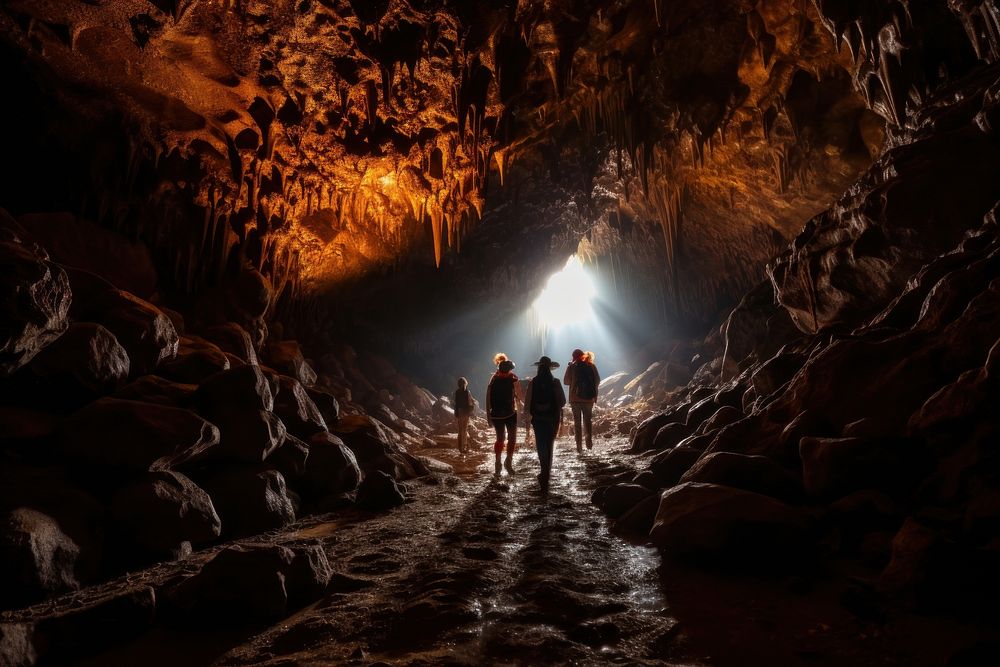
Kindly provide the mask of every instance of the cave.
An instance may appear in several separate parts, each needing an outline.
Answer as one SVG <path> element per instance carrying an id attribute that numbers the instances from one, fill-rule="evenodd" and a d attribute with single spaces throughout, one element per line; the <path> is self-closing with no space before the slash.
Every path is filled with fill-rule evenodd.
<path id="1" fill-rule="evenodd" d="M 1000 2 L 993 0 L 8 0 L 0 5 L 6 168 L 0 180 L 0 665 L 427 665 L 972 666 L 1000 664 Z"/>

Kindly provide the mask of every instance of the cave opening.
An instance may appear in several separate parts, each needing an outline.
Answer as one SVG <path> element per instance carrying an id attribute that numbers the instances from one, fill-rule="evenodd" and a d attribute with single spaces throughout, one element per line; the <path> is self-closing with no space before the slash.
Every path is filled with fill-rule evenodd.
<path id="1" fill-rule="evenodd" d="M 0 190 L 0 664 L 332 664 L 973 665 L 1000 664 L 1000 477 L 997 363 L 1000 346 L 1000 12 L 996 0 L 841 2 L 786 0 L 355 0 L 9 1 L 0 6 L 6 160 Z"/>

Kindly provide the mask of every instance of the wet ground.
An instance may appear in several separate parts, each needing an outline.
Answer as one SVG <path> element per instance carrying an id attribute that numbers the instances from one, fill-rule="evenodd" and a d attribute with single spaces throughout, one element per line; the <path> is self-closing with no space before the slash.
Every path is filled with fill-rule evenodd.
<path id="1" fill-rule="evenodd" d="M 684 641 L 666 607 L 659 580 L 659 556 L 653 548 L 631 545 L 609 532 L 607 521 L 589 501 L 597 481 L 619 470 L 608 451 L 624 443 L 603 441 L 594 452 L 578 455 L 572 442 L 560 440 L 549 495 L 540 495 L 534 449 L 526 446 L 515 455 L 515 475 L 493 476 L 493 456 L 485 447 L 462 457 L 452 450 L 438 449 L 424 452 L 454 466 L 456 474 L 438 478 L 437 485 L 411 481 L 412 502 L 385 515 L 308 522 L 296 531 L 274 536 L 274 541 L 286 543 L 302 539 L 322 539 L 336 574 L 328 596 L 277 625 L 252 635 L 207 633 L 202 637 L 162 630 L 102 656 L 91 664 L 162 664 L 279 665 L 306 664 L 481 665 L 592 664 L 667 665 L 696 664 L 682 659 Z"/>
<path id="2" fill-rule="evenodd" d="M 731 666 L 784 665 L 821 666 L 944 665 L 955 647 L 976 642 L 976 633 L 939 619 L 907 615 L 871 622 L 844 608 L 845 577 L 821 571 L 806 578 L 793 574 L 762 579 L 710 573 L 662 562 L 659 553 L 647 546 L 631 544 L 610 532 L 607 521 L 589 501 L 593 489 L 626 468 L 625 441 L 600 439 L 595 450 L 578 456 L 571 441 L 559 440 L 549 496 L 540 495 L 534 449 L 525 446 L 515 458 L 516 475 L 493 476 L 493 456 L 485 447 L 462 457 L 447 447 L 422 452 L 455 467 L 455 473 L 409 483 L 411 502 L 386 514 L 347 513 L 305 519 L 291 528 L 250 540 L 285 544 L 321 540 L 336 574 L 326 597 L 270 628 L 225 630 L 225 619 L 202 630 L 158 628 L 80 664 L 91 665 L 486 665 L 598 664 Z M 220 546 L 176 563 L 166 563 L 60 600 L 49 613 L 134 584 L 159 585 L 181 573 L 196 571 Z"/>
<path id="3" fill-rule="evenodd" d="M 548 497 L 540 495 L 534 450 L 525 448 L 515 456 L 515 475 L 492 476 L 492 456 L 482 450 L 461 458 L 450 452 L 436 452 L 438 458 L 454 465 L 458 476 L 447 478 L 438 488 L 417 488 L 413 503 L 380 519 L 329 530 L 323 524 L 303 533 L 327 540 L 330 559 L 340 573 L 336 586 L 342 589 L 280 626 L 229 652 L 218 661 L 224 665 L 311 663 L 365 664 L 382 661 L 402 665 L 443 664 L 672 664 L 665 658 L 675 640 L 675 622 L 669 617 L 658 583 L 656 551 L 629 544 L 610 534 L 606 522 L 589 500 L 596 474 L 610 467 L 599 454 L 578 456 L 572 443 L 561 441 L 557 446 L 556 470 Z"/>

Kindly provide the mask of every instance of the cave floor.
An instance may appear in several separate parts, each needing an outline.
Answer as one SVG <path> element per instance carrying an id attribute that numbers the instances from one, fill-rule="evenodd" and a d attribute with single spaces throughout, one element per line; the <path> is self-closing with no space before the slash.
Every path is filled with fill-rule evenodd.
<path id="1" fill-rule="evenodd" d="M 624 469 L 624 440 L 598 440 L 593 451 L 578 457 L 570 440 L 558 440 L 552 487 L 547 499 L 539 495 L 534 448 L 526 446 L 514 457 L 518 475 L 493 479 L 491 453 L 486 445 L 461 458 L 454 450 L 432 449 L 422 452 L 452 465 L 457 474 L 434 478 L 436 483 L 410 482 L 411 502 L 384 515 L 352 514 L 305 519 L 290 529 L 253 540 L 283 543 L 321 539 L 336 573 L 327 597 L 271 627 L 249 631 L 159 629 L 86 662 L 93 665 L 258 664 L 471 665 L 490 664 L 811 665 L 942 664 L 940 651 L 928 651 L 941 628 L 930 622 L 873 632 L 837 603 L 838 587 L 819 580 L 805 585 L 796 577 L 760 580 L 705 575 L 661 565 L 657 551 L 615 536 L 590 499 L 593 488 Z M 208 557 L 206 552 L 179 564 L 157 566 L 150 577 L 161 580 Z"/>

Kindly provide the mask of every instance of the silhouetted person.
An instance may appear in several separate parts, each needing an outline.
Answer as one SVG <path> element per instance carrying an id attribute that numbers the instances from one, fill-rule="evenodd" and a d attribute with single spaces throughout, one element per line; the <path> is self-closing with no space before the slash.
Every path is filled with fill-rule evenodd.
<path id="1" fill-rule="evenodd" d="M 536 375 L 529 383 L 525 395 L 525 409 L 529 415 L 532 428 L 535 434 L 536 444 L 540 465 L 539 483 L 543 494 L 548 491 L 553 455 L 554 443 L 562 417 L 562 409 L 566 402 L 565 394 L 561 385 L 551 372 L 553 368 L 558 368 L 559 364 L 551 361 L 549 357 L 543 356 L 534 364 L 538 369 Z"/>
<path id="2" fill-rule="evenodd" d="M 459 377 L 454 397 L 454 412 L 457 424 L 458 436 L 458 448 L 460 453 L 465 453 L 467 449 L 469 440 L 468 429 L 470 418 L 474 411 L 475 407 L 475 400 L 468 388 L 468 382 L 466 378 Z"/>
<path id="3" fill-rule="evenodd" d="M 517 411 L 521 398 L 521 390 L 518 378 L 512 371 L 515 365 L 505 354 L 501 353 L 494 356 L 494 361 L 497 365 L 497 370 L 491 377 L 486 394 L 487 415 L 496 432 L 496 440 L 494 448 L 496 458 L 495 465 L 495 473 L 498 477 L 501 472 L 501 455 L 503 451 L 506 433 L 507 452 L 504 464 L 509 474 L 514 474 L 512 459 L 516 443 L 517 420 Z"/>
<path id="4" fill-rule="evenodd" d="M 594 356 L 592 352 L 585 352 L 580 349 L 575 349 L 572 354 L 572 361 L 568 364 L 564 377 L 564 383 L 569 386 L 569 400 L 574 419 L 574 426 L 577 451 L 582 452 L 583 435 L 586 434 L 586 447 L 591 450 L 593 446 L 592 429 L 592 412 L 597 399 L 600 380 L 598 369 L 593 362 Z"/>

